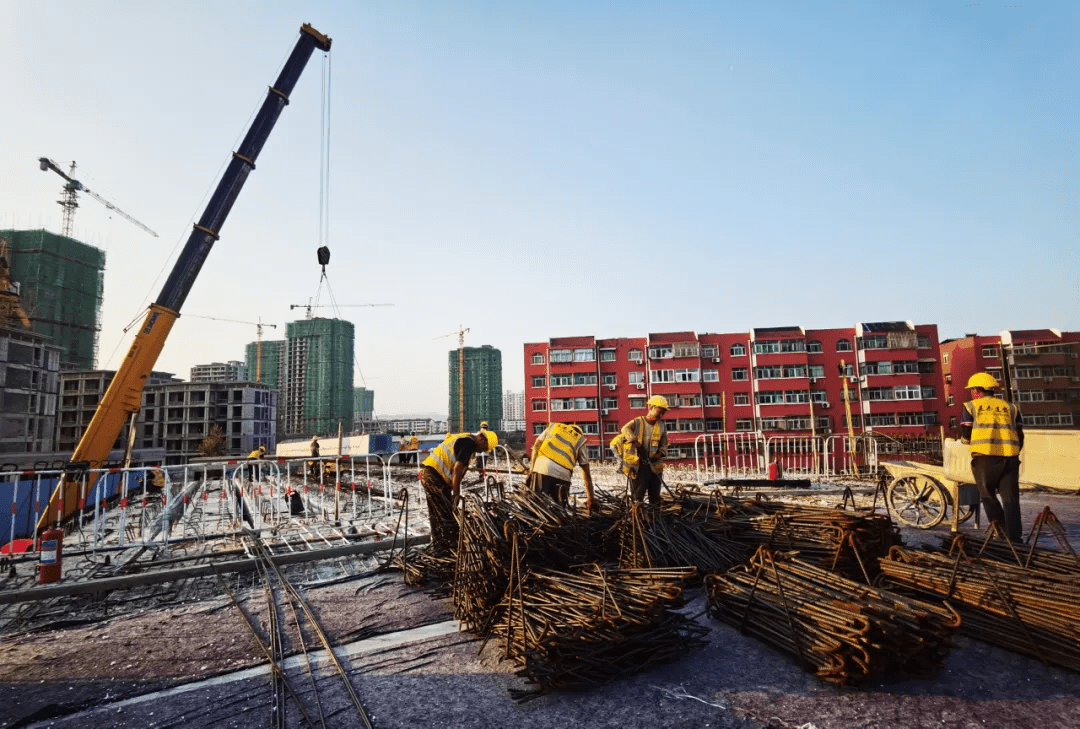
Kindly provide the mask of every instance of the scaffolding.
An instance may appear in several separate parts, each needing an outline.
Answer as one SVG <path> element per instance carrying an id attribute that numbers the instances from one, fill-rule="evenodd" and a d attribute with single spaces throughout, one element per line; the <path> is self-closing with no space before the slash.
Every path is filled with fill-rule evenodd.
<path id="1" fill-rule="evenodd" d="M 284 413 L 284 429 L 287 436 L 336 433 L 339 423 L 346 429 L 351 428 L 354 402 L 353 377 L 354 325 L 344 320 L 316 318 L 289 323 L 286 328 L 286 346 L 281 400 Z"/>
<path id="2" fill-rule="evenodd" d="M 11 280 L 19 284 L 22 305 L 30 319 L 34 332 L 50 338 L 61 350 L 61 367 L 92 370 L 96 365 L 105 262 L 104 251 L 71 238 L 43 230 L 0 230 L 0 239 L 7 240 L 11 251 Z"/>

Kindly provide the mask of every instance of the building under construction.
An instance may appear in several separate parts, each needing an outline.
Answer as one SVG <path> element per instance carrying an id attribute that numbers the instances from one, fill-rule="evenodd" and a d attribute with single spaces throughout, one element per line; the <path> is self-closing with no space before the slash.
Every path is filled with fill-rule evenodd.
<path id="1" fill-rule="evenodd" d="M 487 421 L 492 428 L 497 428 L 503 419 L 501 351 L 489 345 L 478 347 L 467 347 L 449 352 L 449 427 L 453 429 L 476 431 L 482 421 Z M 463 374 L 459 374 L 459 358 L 463 364 Z M 463 410 L 464 420 L 459 416 Z M 459 390 L 464 395 L 459 397 Z"/>
<path id="2" fill-rule="evenodd" d="M 61 350 L 61 369 L 90 369 L 95 366 L 102 300 L 105 259 L 104 251 L 65 236 L 42 230 L 0 230 L 0 239 L 8 242 L 11 257 L 10 270 L 11 279 L 19 283 L 22 306 L 29 317 L 34 332 L 50 338 Z"/>
<path id="3" fill-rule="evenodd" d="M 280 391 L 281 437 L 292 437 L 337 432 L 339 424 L 347 431 L 352 425 L 354 406 L 353 374 L 354 327 L 351 322 L 338 319 L 313 318 L 287 323 L 285 342 L 262 342 L 262 382 Z M 253 371 L 256 344 L 248 344 L 247 353 L 249 372 Z"/>

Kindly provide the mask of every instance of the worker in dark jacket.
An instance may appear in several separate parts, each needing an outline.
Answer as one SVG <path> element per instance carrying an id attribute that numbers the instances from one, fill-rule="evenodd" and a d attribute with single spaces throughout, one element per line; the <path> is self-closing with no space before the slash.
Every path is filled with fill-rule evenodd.
<path id="1" fill-rule="evenodd" d="M 650 398 L 646 404 L 648 408 L 646 415 L 634 418 L 624 425 L 619 434 L 611 441 L 610 446 L 623 472 L 630 480 L 630 494 L 635 501 L 642 502 L 647 492 L 651 506 L 659 507 L 664 464 L 663 460 L 667 455 L 667 432 L 662 420 L 669 407 L 666 397 L 657 395 Z"/>
<path id="2" fill-rule="evenodd" d="M 972 375 L 967 384 L 971 400 L 965 404 L 961 420 L 962 442 L 970 445 L 972 470 L 983 506 L 991 520 L 1002 525 L 1007 537 L 1013 541 L 1022 541 L 1022 526 L 1019 499 L 1019 486 L 1020 454 L 1024 441 L 1022 417 L 1017 406 L 996 396 L 998 381 L 988 373 L 983 372 Z"/>

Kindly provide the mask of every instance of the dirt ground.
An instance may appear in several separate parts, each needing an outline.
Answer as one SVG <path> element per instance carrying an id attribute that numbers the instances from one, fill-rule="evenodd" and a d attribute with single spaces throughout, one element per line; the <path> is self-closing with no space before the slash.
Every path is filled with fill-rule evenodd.
<path id="1" fill-rule="evenodd" d="M 705 602 L 700 590 L 690 591 L 683 611 L 709 628 L 708 646 L 660 669 L 582 693 L 555 693 L 517 704 L 510 690 L 527 688 L 508 663 L 498 661 L 494 646 L 453 630 L 450 602 L 404 585 L 397 573 L 307 590 L 310 604 L 335 640 L 349 644 L 342 656 L 352 683 L 376 727 L 548 727 L 562 725 L 640 727 L 784 727 L 858 729 L 885 727 L 1080 727 L 1080 675 L 962 637 L 935 679 L 878 683 L 859 689 L 832 686 L 802 672 L 794 660 L 705 615 Z M 83 627 L 5 637 L 0 644 L 0 727 L 260 727 L 268 725 L 269 683 L 262 656 L 234 605 L 226 596 L 212 600 L 151 610 Z M 300 667 L 291 672 L 298 686 L 318 685 L 327 727 L 362 726 L 337 677 L 322 665 L 309 680 Z M 1080 523 L 1080 497 L 1024 493 L 1025 522 L 1047 504 L 1072 529 Z M 258 625 L 265 621 L 265 595 L 258 589 L 237 595 Z M 944 525 L 928 532 L 903 531 L 908 543 L 938 539 L 948 532 Z M 288 726 L 301 726 L 297 711 L 290 711 Z M 421 626 L 439 629 L 427 636 Z M 379 642 L 397 636 L 397 643 Z"/>

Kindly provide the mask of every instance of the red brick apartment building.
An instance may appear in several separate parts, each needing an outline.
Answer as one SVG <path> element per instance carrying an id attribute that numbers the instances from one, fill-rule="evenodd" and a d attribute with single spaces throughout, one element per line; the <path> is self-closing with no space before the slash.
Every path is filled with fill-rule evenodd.
<path id="1" fill-rule="evenodd" d="M 590 459 L 608 458 L 606 445 L 626 421 L 644 413 L 647 397 L 662 394 L 672 406 L 667 415 L 670 458 L 693 458 L 695 438 L 704 433 L 761 431 L 766 435 L 838 435 L 847 428 L 843 395 L 845 381 L 850 395 L 854 432 L 872 431 L 892 435 L 913 435 L 937 428 L 945 409 L 936 325 L 915 325 L 910 322 L 861 323 L 849 328 L 805 330 L 800 327 L 758 328 L 746 333 L 717 334 L 686 332 L 661 333 L 638 337 L 599 339 L 592 336 L 561 337 L 524 345 L 526 427 L 528 446 L 550 421 L 577 423 L 587 435 Z"/>
<path id="2" fill-rule="evenodd" d="M 945 382 L 946 416 L 948 429 L 957 429 L 963 404 L 968 398 L 965 386 L 968 379 L 975 372 L 988 371 L 1007 389 L 1007 397 L 1018 404 L 1028 427 L 1053 428 L 1075 428 L 1080 426 L 1080 332 L 1063 332 L 1057 329 L 1003 331 L 997 335 L 980 336 L 974 335 L 943 342 L 940 348 Z"/>

